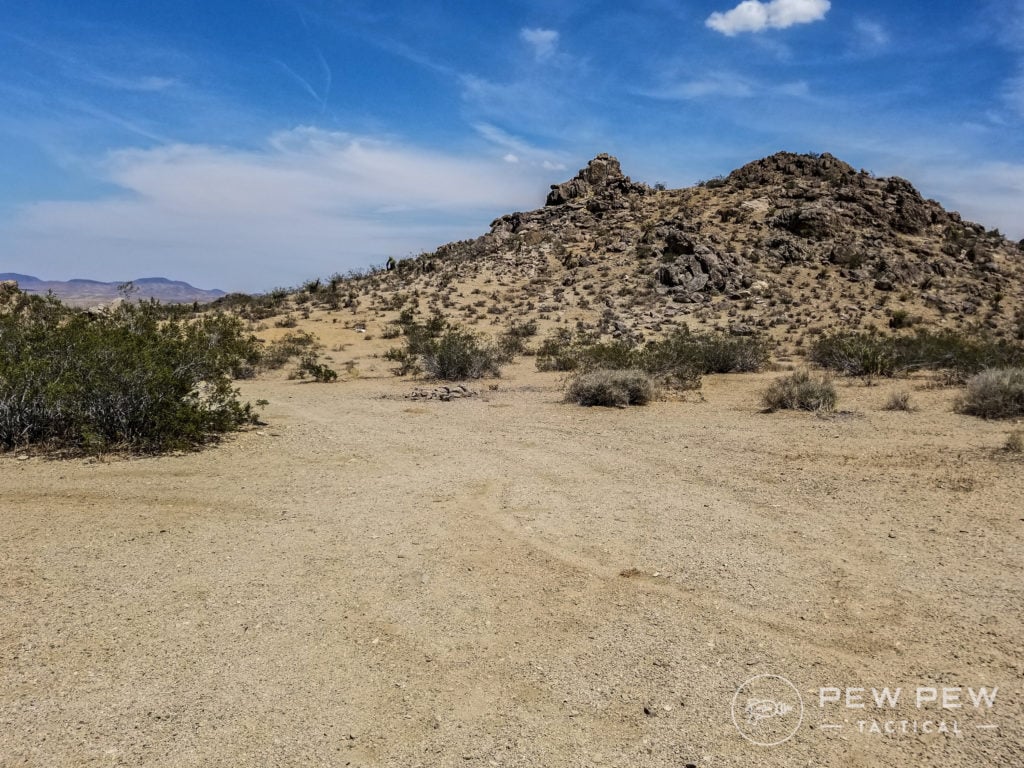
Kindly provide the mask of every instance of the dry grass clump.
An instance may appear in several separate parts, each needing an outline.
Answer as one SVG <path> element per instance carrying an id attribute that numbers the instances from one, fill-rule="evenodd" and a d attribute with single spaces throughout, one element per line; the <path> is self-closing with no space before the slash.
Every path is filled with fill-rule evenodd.
<path id="1" fill-rule="evenodd" d="M 958 401 L 956 408 L 959 412 L 988 419 L 1003 419 L 1024 416 L 1024 368 L 994 368 L 980 372 L 968 381 L 965 393 Z"/>
<path id="2" fill-rule="evenodd" d="M 890 394 L 886 403 L 884 409 L 888 411 L 895 411 L 912 412 L 917 409 L 910 403 L 910 393 L 903 391 L 897 391 Z"/>
<path id="3" fill-rule="evenodd" d="M 570 381 L 566 394 L 566 401 L 588 406 L 623 407 L 630 405 L 646 405 L 653 399 L 655 392 L 654 384 L 648 374 L 636 369 L 614 370 L 599 369 L 579 375 Z"/>
<path id="4" fill-rule="evenodd" d="M 791 374 L 773 381 L 762 394 L 762 404 L 768 411 L 784 410 L 831 411 L 835 409 L 837 394 L 831 379 L 827 375 L 813 374 L 807 370 L 799 370 Z"/>
<path id="5" fill-rule="evenodd" d="M 1003 447 L 1003 449 L 1006 453 L 1017 454 L 1017 455 L 1024 454 L 1024 431 L 1020 430 L 1016 430 L 1008 435 Z"/>

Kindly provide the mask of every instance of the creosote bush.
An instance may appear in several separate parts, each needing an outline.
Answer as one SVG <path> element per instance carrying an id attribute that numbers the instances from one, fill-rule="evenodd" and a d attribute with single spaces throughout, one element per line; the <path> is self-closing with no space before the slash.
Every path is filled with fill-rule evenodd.
<path id="1" fill-rule="evenodd" d="M 55 299 L 20 295 L 0 310 L 0 450 L 39 444 L 48 449 L 73 452 L 96 452 L 116 448 L 150 453 L 195 446 L 256 419 L 250 404 L 241 402 L 231 380 L 232 375 L 248 375 L 259 362 L 260 350 L 255 338 L 244 332 L 241 320 L 218 312 L 189 319 L 167 318 L 158 303 L 123 304 L 109 312 L 93 313 L 72 310 Z"/>
<path id="2" fill-rule="evenodd" d="M 555 334 L 544 340 L 537 351 L 537 368 L 543 371 L 577 371 L 638 369 L 671 387 L 689 389 L 700 387 L 702 375 L 714 373 L 751 372 L 761 370 L 769 359 L 771 347 L 768 341 L 757 336 L 737 337 L 719 333 L 692 333 L 684 326 L 662 340 L 650 342 L 642 346 L 633 346 L 622 341 L 600 342 L 586 334 L 574 334 L 567 329 L 558 329 Z"/>
<path id="3" fill-rule="evenodd" d="M 579 374 L 570 380 L 565 397 L 566 401 L 588 406 L 624 407 L 631 405 L 646 405 L 653 399 L 655 390 L 653 382 L 647 374 L 640 370 L 621 369 L 617 370 L 599 369 Z"/>
<path id="4" fill-rule="evenodd" d="M 921 329 L 916 334 L 901 336 L 862 332 L 842 332 L 824 335 L 817 340 L 810 349 L 809 360 L 821 366 L 851 376 L 870 377 L 891 377 L 919 370 L 944 370 L 950 383 L 961 383 L 986 368 L 1019 366 L 1024 365 L 1024 348 L 1019 344 L 1003 340 L 968 335 L 949 330 L 934 331 Z"/>
<path id="5" fill-rule="evenodd" d="M 831 411 L 835 409 L 837 395 L 834 385 L 827 376 L 812 373 L 807 370 L 798 370 L 791 374 L 777 379 L 771 383 L 762 394 L 762 404 L 768 411 L 785 410 Z"/>
<path id="6" fill-rule="evenodd" d="M 338 379 L 338 375 L 336 371 L 325 364 L 319 362 L 315 354 L 311 353 L 302 357 L 295 373 L 296 377 L 302 379 L 308 377 L 317 382 L 324 383 L 334 382 Z"/>
<path id="7" fill-rule="evenodd" d="M 399 364 L 394 370 L 395 375 L 423 374 L 430 378 L 456 381 L 500 375 L 501 368 L 511 360 L 511 354 L 468 330 L 449 324 L 441 315 L 434 315 L 424 323 L 416 322 L 410 313 L 403 313 L 399 321 L 406 339 L 405 348 L 392 348 L 385 353 L 385 358 Z"/>
<path id="8" fill-rule="evenodd" d="M 959 412 L 988 419 L 1018 418 L 1024 415 L 1024 368 L 987 369 L 971 378 L 967 383 L 966 391 L 958 401 L 956 407 Z"/>

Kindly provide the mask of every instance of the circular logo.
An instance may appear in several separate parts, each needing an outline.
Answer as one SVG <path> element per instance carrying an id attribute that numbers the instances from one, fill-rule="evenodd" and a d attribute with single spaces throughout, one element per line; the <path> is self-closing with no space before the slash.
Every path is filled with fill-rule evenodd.
<path id="1" fill-rule="evenodd" d="M 771 747 L 780 745 L 794 736 L 802 723 L 804 712 L 802 698 L 797 688 L 787 679 L 779 675 L 765 674 L 751 678 L 738 687 L 732 701 L 732 719 L 737 729 L 744 738 L 758 746 Z"/>

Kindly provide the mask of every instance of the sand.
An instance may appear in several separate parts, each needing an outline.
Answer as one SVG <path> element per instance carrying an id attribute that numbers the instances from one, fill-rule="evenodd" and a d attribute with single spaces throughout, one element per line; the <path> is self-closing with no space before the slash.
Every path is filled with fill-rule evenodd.
<path id="1" fill-rule="evenodd" d="M 1024 764 L 1024 493 L 1024 460 L 999 451 L 1013 426 L 953 414 L 954 391 L 911 382 L 840 382 L 840 414 L 760 413 L 757 393 L 778 373 L 707 377 L 702 394 L 631 409 L 587 409 L 563 404 L 558 374 L 537 374 L 526 359 L 496 381 L 473 384 L 479 396 L 452 402 L 406 400 L 418 383 L 389 376 L 382 362 L 363 365 L 361 377 L 327 386 L 273 376 L 242 384 L 245 397 L 269 399 L 263 425 L 201 452 L 158 458 L 70 460 L 0 456 L 0 766 L 658 766 L 1007 766 Z M 800 692 L 793 711 L 747 725 L 743 682 L 757 675 L 782 675 Z M 960 707 L 914 706 L 917 688 L 960 688 Z M 821 688 L 866 688 L 864 710 L 820 702 Z M 857 722 L 916 722 L 919 733 L 872 734 Z M 871 687 L 903 689 L 897 710 L 875 710 Z M 910 388 L 917 412 L 883 411 L 890 391 Z M 974 708 L 966 688 L 999 687 L 993 707 Z M 740 732 L 766 742 L 794 734 L 778 746 L 758 746 Z M 941 722 L 960 734 L 920 732 Z"/>

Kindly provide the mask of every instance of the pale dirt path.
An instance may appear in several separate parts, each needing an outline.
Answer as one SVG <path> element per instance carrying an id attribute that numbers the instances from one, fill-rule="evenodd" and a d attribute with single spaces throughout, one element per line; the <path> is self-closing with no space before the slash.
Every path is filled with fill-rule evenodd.
<path id="1" fill-rule="evenodd" d="M 701 402 L 663 403 L 629 411 L 582 409 L 560 404 L 556 378 L 532 373 L 526 362 L 480 399 L 416 404 L 399 398 L 414 385 L 385 378 L 322 386 L 270 380 L 245 384 L 246 396 L 269 398 L 268 426 L 193 456 L 98 463 L 0 460 L 0 663 L 0 765 L 45 766 L 789 766 L 1022 765 L 1024 462 L 993 457 L 1008 428 L 951 414 L 949 391 L 915 391 L 919 414 L 883 412 L 887 388 L 843 387 L 841 405 L 858 413 L 825 421 L 806 414 L 758 414 L 757 391 L 770 376 L 711 378 Z M 818 730 L 827 718 L 815 701 L 818 686 L 1000 685 L 994 732 L 968 731 L 978 716 L 959 712 L 963 737 L 874 737 Z M 755 747 L 738 736 L 729 714 L 738 683 L 760 672 L 792 678 L 809 704 L 799 735 L 779 748 Z"/>

